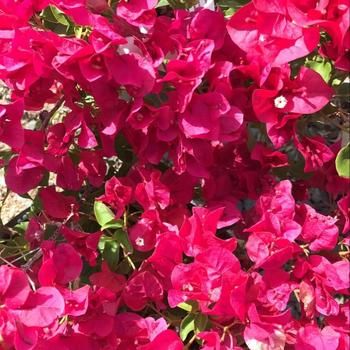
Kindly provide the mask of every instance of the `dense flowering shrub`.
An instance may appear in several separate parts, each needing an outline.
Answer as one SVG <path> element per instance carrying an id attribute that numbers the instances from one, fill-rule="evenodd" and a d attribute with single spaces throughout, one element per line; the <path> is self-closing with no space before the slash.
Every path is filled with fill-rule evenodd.
<path id="1" fill-rule="evenodd" d="M 349 346 L 349 202 L 349 147 L 347 143 L 346 79 L 349 68 L 349 2 L 345 0 L 313 1 L 286 0 L 220 1 L 210 9 L 192 2 L 144 0 L 0 0 L 0 78 L 10 90 L 9 102 L 0 105 L 0 142 L 7 146 L 0 153 L 7 189 L 34 201 L 18 222 L 1 223 L 0 310 L 0 350 L 175 350 L 188 349 L 217 350 L 281 350 L 347 350 Z M 36 118 L 29 128 L 25 122 L 29 111 Z"/>

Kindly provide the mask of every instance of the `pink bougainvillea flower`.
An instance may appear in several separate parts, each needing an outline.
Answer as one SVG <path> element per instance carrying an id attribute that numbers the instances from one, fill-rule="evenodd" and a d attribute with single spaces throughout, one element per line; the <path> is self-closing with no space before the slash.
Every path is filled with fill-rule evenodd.
<path id="1" fill-rule="evenodd" d="M 31 350 L 35 348 L 38 342 L 38 331 L 34 328 L 25 326 L 25 325 L 18 322 L 17 321 L 16 328 L 16 333 L 14 339 L 14 343 L 16 350 Z"/>
<path id="2" fill-rule="evenodd" d="M 159 240 L 151 256 L 147 260 L 145 264 L 149 265 L 151 269 L 158 272 L 159 279 L 166 290 L 172 286 L 171 279 L 171 273 L 175 266 L 182 262 L 182 256 L 183 252 L 181 247 L 181 243 L 180 239 L 176 233 L 172 232 L 167 232 L 160 236 Z"/>
<path id="3" fill-rule="evenodd" d="M 316 279 L 315 298 L 315 307 L 318 312 L 323 315 L 329 316 L 330 315 L 337 315 L 339 312 L 339 305 L 336 300 L 332 297 L 331 293 L 328 291 L 326 286 L 321 281 L 317 280 Z"/>
<path id="4" fill-rule="evenodd" d="M 59 289 L 65 301 L 65 308 L 64 313 L 65 315 L 78 316 L 84 315 L 87 311 L 89 303 L 89 298 L 90 286 L 86 285 L 78 289 L 73 290 L 63 289 Z"/>
<path id="5" fill-rule="evenodd" d="M 44 236 L 44 228 L 40 219 L 35 217 L 32 217 L 29 221 L 27 228 L 25 232 L 25 238 L 30 244 L 32 248 L 36 248 L 36 247 L 40 246 Z"/>
<path id="6" fill-rule="evenodd" d="M 180 137 L 179 143 L 177 145 L 175 149 L 171 151 L 169 156 L 174 163 L 174 169 L 177 174 L 181 174 L 187 171 L 191 176 L 197 177 L 207 178 L 209 177 L 209 173 L 207 168 L 213 165 L 213 149 L 207 140 L 197 139 L 187 139 L 184 137 Z"/>
<path id="7" fill-rule="evenodd" d="M 264 270 L 264 275 L 261 282 L 265 283 L 264 288 L 260 286 L 261 290 L 260 291 L 265 303 L 266 301 L 269 303 L 279 311 L 282 312 L 286 310 L 289 299 L 293 289 L 298 287 L 298 284 L 290 281 L 290 277 L 288 273 L 283 270 L 276 268 L 276 269 L 273 268 Z"/>
<path id="8" fill-rule="evenodd" d="M 13 14 L 12 20 L 16 20 L 16 25 L 21 25 L 26 24 L 30 17 L 36 12 L 41 10 L 47 6 L 47 0 L 42 0 L 36 1 L 28 0 L 24 1 L 20 4 L 13 0 L 2 3 L 0 7 L 1 11 L 5 13 L 9 13 Z"/>
<path id="9" fill-rule="evenodd" d="M 272 150 L 260 143 L 257 143 L 252 151 L 251 156 L 252 160 L 257 160 L 260 164 L 261 166 L 270 168 L 287 166 L 289 164 L 287 155 L 281 152 Z"/>
<path id="10" fill-rule="evenodd" d="M 96 199 L 110 205 L 113 209 L 117 210 L 115 215 L 116 219 L 120 218 L 124 211 L 126 206 L 131 202 L 132 196 L 132 187 L 130 187 L 124 179 L 120 178 L 113 177 L 107 181 L 106 180 L 105 187 L 105 194 L 101 196 Z"/>
<path id="11" fill-rule="evenodd" d="M 338 207 L 340 211 L 344 218 L 345 223 L 344 221 L 343 231 L 342 231 L 345 235 L 350 229 L 350 194 L 348 194 L 348 195 L 340 199 L 337 203 L 338 203 Z"/>
<path id="12" fill-rule="evenodd" d="M 190 24 L 189 29 L 189 35 L 191 40 L 200 39 L 210 39 L 214 40 L 216 50 L 220 49 L 224 45 L 225 35 L 222 34 L 225 33 L 225 20 L 223 14 L 219 12 L 212 11 L 204 8 L 199 10 L 193 18 Z"/>
<path id="13" fill-rule="evenodd" d="M 31 130 L 25 129 L 24 132 L 25 142 L 20 151 L 16 166 L 18 170 L 23 170 L 35 168 L 39 167 L 44 168 L 50 171 L 56 172 L 58 169 L 59 161 L 51 154 L 45 152 L 45 134 L 43 131 L 35 130 Z"/>
<path id="14" fill-rule="evenodd" d="M 276 237 L 282 237 L 287 239 L 292 242 L 300 235 L 301 231 L 301 227 L 299 223 L 294 220 L 287 218 L 281 220 L 277 214 L 269 213 L 264 214 L 261 220 L 246 230 L 258 234 L 261 238 L 265 236 L 265 240 L 272 235 Z"/>
<path id="15" fill-rule="evenodd" d="M 214 211 L 215 209 L 224 208 L 224 210 L 217 224 L 217 228 L 219 229 L 233 225 L 241 219 L 241 213 L 237 205 L 237 201 L 234 197 L 228 196 L 223 198 L 211 200 L 207 203 L 206 207 L 211 211 Z"/>
<path id="16" fill-rule="evenodd" d="M 161 173 L 158 171 L 154 171 L 150 172 L 144 171 L 140 171 L 142 178 L 142 182 L 138 183 L 135 189 L 135 200 L 142 206 L 144 210 L 161 209 L 165 209 L 169 205 L 170 201 L 170 194 L 168 188 L 160 181 Z"/>
<path id="17" fill-rule="evenodd" d="M 44 252 L 44 259 L 38 274 L 39 282 L 44 286 L 49 286 L 57 283 L 63 285 L 76 279 L 80 274 L 83 268 L 83 264 L 80 256 L 74 248 L 69 243 L 62 243 L 53 248 L 51 242 L 46 241 L 41 245 Z"/>
<path id="18" fill-rule="evenodd" d="M 197 334 L 198 338 L 203 340 L 203 344 L 201 348 L 201 350 L 218 350 L 222 348 L 221 343 L 220 337 L 218 333 L 219 332 L 211 331 L 204 331 L 206 332 L 201 332 Z"/>
<path id="19" fill-rule="evenodd" d="M 304 136 L 300 142 L 298 136 L 294 135 L 293 139 L 296 147 L 303 156 L 305 160 L 305 164 L 304 171 L 306 172 L 310 172 L 318 170 L 326 163 L 335 158 L 335 156 L 333 152 L 325 143 L 323 138 L 319 136 L 311 138 Z"/>
<path id="20" fill-rule="evenodd" d="M 160 220 L 159 213 L 155 210 L 150 210 L 144 212 L 141 217 L 136 224 L 132 226 L 128 229 L 128 233 L 131 241 L 136 249 L 140 251 L 149 251 L 153 249 L 156 245 L 157 237 L 162 233 L 169 230 Z"/>
<path id="21" fill-rule="evenodd" d="M 299 329 L 296 340 L 295 349 L 298 350 L 308 349 L 313 350 L 318 350 L 337 349 L 339 342 L 340 334 L 331 327 L 327 326 L 322 329 L 322 331 L 314 325 L 309 324 Z"/>
<path id="22" fill-rule="evenodd" d="M 57 171 L 56 185 L 64 189 L 76 191 L 80 189 L 82 185 L 83 179 L 82 175 L 79 168 L 75 165 L 70 157 L 66 155 L 61 158 L 59 168 Z"/>
<path id="23" fill-rule="evenodd" d="M 81 256 L 83 256 L 90 265 L 90 266 L 94 266 L 96 264 L 96 260 L 98 256 L 97 248 L 102 232 L 100 231 L 93 233 L 87 233 L 75 230 L 69 229 L 66 225 L 61 225 L 59 232 L 66 238 L 67 242 L 71 244 Z"/>
<path id="24" fill-rule="evenodd" d="M 49 153 L 45 151 L 45 135 L 43 131 L 24 129 L 24 143 L 19 151 L 19 155 L 11 159 L 8 170 L 5 177 L 6 182 L 10 189 L 17 193 L 22 194 L 37 186 L 40 182 L 46 170 L 58 173 L 60 164 L 59 160 Z"/>
<path id="25" fill-rule="evenodd" d="M 287 218 L 293 218 L 295 211 L 295 201 L 292 194 L 292 183 L 288 180 L 283 180 L 274 186 L 269 192 L 262 195 L 259 199 L 257 205 L 259 213 L 263 214 L 266 212 L 270 212 L 277 215 L 280 219 Z"/>
<path id="26" fill-rule="evenodd" d="M 177 349 L 178 337 L 174 334 L 168 333 L 166 321 L 161 317 L 156 320 L 151 317 L 143 318 L 136 313 L 124 312 L 117 315 L 115 319 L 115 331 L 122 349 L 130 350 L 135 349 L 135 342 L 137 342 L 137 349 L 141 349 L 141 346 L 145 345 L 156 339 L 155 343 L 156 347 L 164 345 L 166 349 Z M 149 348 L 153 350 L 153 346 Z M 163 334 L 164 332 L 164 336 L 160 336 Z M 168 341 L 164 338 L 168 338 Z"/>
<path id="27" fill-rule="evenodd" d="M 349 269 L 349 262 L 345 260 L 339 261 L 332 264 L 325 257 L 318 255 L 311 255 L 309 261 L 309 265 L 311 269 L 318 279 L 323 282 L 326 287 L 331 288 L 338 291 L 348 288 L 349 284 L 349 275 L 346 273 Z"/>
<path id="28" fill-rule="evenodd" d="M 24 107 L 23 100 L 19 99 L 11 104 L 5 105 L 0 105 L 0 142 L 6 143 L 9 146 L 16 149 L 20 149 L 24 142 L 24 131 L 21 124 L 21 120 L 24 111 Z"/>
<path id="29" fill-rule="evenodd" d="M 218 138 L 218 132 L 214 131 L 220 127 L 219 120 L 220 116 L 228 112 L 230 107 L 228 102 L 225 97 L 217 93 L 208 93 L 206 94 L 194 94 L 190 103 L 187 109 L 183 114 L 181 123 L 185 136 L 191 138 L 205 138 L 215 140 Z"/>
<path id="30" fill-rule="evenodd" d="M 19 194 L 23 194 L 28 192 L 39 184 L 42 179 L 44 175 L 44 169 L 38 167 L 29 169 L 19 170 L 17 166 L 18 158 L 19 157 L 15 157 L 10 160 L 5 176 L 6 186 L 12 191 Z"/>
<path id="31" fill-rule="evenodd" d="M 113 272 L 109 269 L 107 264 L 104 261 L 102 264 L 102 270 L 103 271 L 94 273 L 90 276 L 90 280 L 92 284 L 98 287 L 102 287 L 107 289 L 114 293 L 118 293 L 124 289 L 126 280 L 124 276 Z"/>
<path id="32" fill-rule="evenodd" d="M 171 168 L 161 175 L 161 182 L 169 189 L 170 193 L 170 203 L 174 205 L 175 204 L 186 204 L 192 200 L 193 192 L 194 187 L 197 181 L 197 179 L 189 174 L 185 173 L 180 175 L 175 173 Z"/>
<path id="33" fill-rule="evenodd" d="M 162 305 L 163 294 L 163 290 L 162 286 L 155 275 L 148 271 L 143 271 L 132 276 L 128 281 L 123 291 L 123 299 L 127 306 L 131 309 L 135 311 L 141 310 L 146 306 L 148 302 L 153 302 L 157 305 Z"/>
<path id="34" fill-rule="evenodd" d="M 13 91 L 13 99 L 24 98 L 25 109 L 32 110 L 40 110 L 43 106 L 45 102 L 50 103 L 55 103 L 60 96 L 60 88 L 63 86 L 55 81 L 55 73 L 50 63 L 57 52 L 55 46 L 61 41 L 59 36 L 52 32 L 43 33 L 34 29 L 26 25 L 19 30 L 15 30 L 10 42 L 8 42 L 6 50 L 2 50 L 0 58 L 0 76 Z M 9 41 L 5 39 L 1 42 Z"/>
<path id="35" fill-rule="evenodd" d="M 318 119 L 341 107 L 345 74 L 349 69 L 349 5 L 346 0 L 248 0 L 231 14 L 212 4 L 176 9 L 155 0 L 37 0 L 4 0 L 0 2 L 0 80 L 5 83 L 7 105 L 0 105 L 0 168 L 4 171 L 6 188 L 23 196 L 32 189 L 37 195 L 30 210 L 20 214 L 20 225 L 0 223 L 0 349 L 10 350 L 175 350 L 196 348 L 206 350 L 349 349 L 349 262 L 346 258 L 349 243 L 349 180 L 338 176 L 334 160 L 342 142 L 333 140 L 339 134 Z M 92 200 L 103 201 L 119 219 L 124 215 L 124 226 L 133 250 L 111 226 L 100 233 L 98 223 L 90 214 Z M 121 245 L 116 253 L 99 243 L 102 237 Z"/>
<path id="36" fill-rule="evenodd" d="M 71 135 L 67 135 L 66 128 L 64 123 L 59 123 L 52 125 L 48 126 L 46 133 L 46 138 L 48 146 L 46 151 L 54 155 L 63 155 L 67 153 L 72 140 Z"/>
<path id="37" fill-rule="evenodd" d="M 347 277 L 343 280 L 341 276 L 348 276 L 349 268 L 349 263 L 345 261 L 341 261 L 331 264 L 328 260 L 321 256 L 316 255 L 312 255 L 309 260 L 310 265 L 304 261 L 304 266 L 298 264 L 298 268 L 295 269 L 295 275 L 304 278 L 300 284 L 300 295 L 305 312 L 310 317 L 314 317 L 316 311 L 324 316 L 338 315 L 340 306 L 334 297 L 334 293 L 349 287 L 349 281 Z M 311 267 L 311 270 L 305 276 L 306 269 Z M 314 282 L 312 284 L 310 279 Z"/>
<path id="38" fill-rule="evenodd" d="M 45 167 L 53 171 L 57 170 L 55 159 L 54 159 L 49 155 L 45 155 L 43 150 L 44 142 L 44 135 L 41 131 L 23 130 L 23 139 L 24 143 L 18 151 L 19 155 L 11 159 L 7 173 L 5 175 L 5 180 L 10 189 L 17 193 L 21 194 L 26 192 L 38 185 L 44 175 Z"/>
<path id="39" fill-rule="evenodd" d="M 78 329 L 79 333 L 83 333 L 91 338 L 97 337 L 104 338 L 109 336 L 113 330 L 114 322 L 113 317 L 107 314 L 103 313 L 98 313 L 90 317 L 86 317 L 78 323 Z"/>
<path id="40" fill-rule="evenodd" d="M 232 251 L 236 248 L 237 243 L 235 238 L 231 238 L 224 240 L 216 237 L 216 233 L 218 222 L 223 212 L 223 208 L 221 208 L 211 211 L 205 208 L 195 207 L 193 210 L 193 216 L 185 219 L 179 233 L 179 235 L 182 239 L 185 254 L 189 256 L 195 256 L 210 247 L 222 247 Z"/>
<path id="41" fill-rule="evenodd" d="M 176 332 L 172 330 L 166 330 L 158 334 L 150 343 L 138 347 L 138 350 L 148 350 L 159 349 L 178 350 L 182 350 L 184 347 L 184 345 Z"/>
<path id="42" fill-rule="evenodd" d="M 268 89 L 264 88 L 254 90 L 252 97 L 252 103 L 254 111 L 259 121 L 276 124 L 285 114 L 311 114 L 316 112 L 323 108 L 330 100 L 333 94 L 333 90 L 326 83 L 320 75 L 311 69 L 302 67 L 299 73 L 295 79 L 291 80 L 287 76 L 283 81 L 282 86 L 276 86 Z"/>
<path id="43" fill-rule="evenodd" d="M 302 227 L 301 238 L 307 243 L 308 243 L 311 250 L 316 251 L 324 249 L 331 250 L 334 248 L 337 242 L 339 229 L 335 224 L 337 220 L 329 216 L 325 216 L 318 213 L 311 207 L 306 204 L 302 204 L 304 205 L 298 206 L 297 215 L 296 219 Z"/>
<path id="44" fill-rule="evenodd" d="M 13 311 L 14 313 L 25 326 L 30 327 L 46 327 L 56 320 L 63 314 L 65 305 L 63 297 L 57 289 L 53 287 L 41 287 L 35 292 L 30 293 L 25 303 L 19 310 Z"/>
<path id="45" fill-rule="evenodd" d="M 125 86 L 130 94 L 137 96 L 143 96 L 150 92 L 154 86 L 155 82 L 155 72 L 151 60 L 138 54 L 132 52 L 118 55 L 110 59 L 106 59 L 106 63 L 110 73 L 116 83 Z"/>
<path id="46" fill-rule="evenodd" d="M 175 267 L 172 272 L 171 277 L 173 288 L 169 290 L 168 295 L 168 300 L 170 307 L 176 307 L 180 303 L 184 302 L 188 300 L 195 300 L 201 302 L 205 302 L 210 300 L 208 295 L 210 288 L 210 283 L 205 267 L 197 263 L 193 263 L 191 264 L 180 264 Z"/>
<path id="47" fill-rule="evenodd" d="M 282 238 L 276 239 L 271 233 L 267 232 L 263 232 L 250 235 L 247 242 L 247 252 L 250 259 L 255 262 L 255 266 L 265 268 L 280 267 L 292 258 L 293 254 L 297 248 L 289 240 Z"/>
<path id="48" fill-rule="evenodd" d="M 92 10 L 95 13 L 102 13 L 106 10 L 108 9 L 108 4 L 106 0 L 88 0 L 87 3 L 88 8 Z"/>
<path id="49" fill-rule="evenodd" d="M 173 270 L 171 275 L 172 287 L 168 293 L 168 301 L 170 306 L 174 307 L 180 303 L 189 300 L 196 300 L 200 302 L 201 308 L 207 312 L 211 312 L 215 315 L 217 311 L 216 307 L 208 309 L 209 304 L 218 302 L 219 305 L 223 295 L 225 300 L 230 289 L 226 289 L 228 286 L 226 281 L 233 281 L 239 275 L 240 269 L 240 265 L 236 257 L 228 250 L 224 248 L 216 247 L 204 251 L 196 256 L 194 262 L 189 264 L 178 264 Z"/>
<path id="50" fill-rule="evenodd" d="M 333 329 L 341 334 L 343 339 L 340 340 L 340 344 L 344 342 L 345 347 L 349 342 L 348 337 L 348 328 L 350 320 L 349 317 L 349 303 L 345 303 L 340 305 L 340 311 L 338 315 L 334 316 L 330 316 L 326 318 L 327 320 L 327 325 L 331 326 Z"/>
<path id="51" fill-rule="evenodd" d="M 347 28 L 349 24 L 348 13 L 349 15 L 349 4 L 345 1 L 337 2 L 339 1 L 328 1 L 317 3 L 310 2 L 304 3 L 297 1 L 292 1 L 288 3 L 287 10 L 293 21 L 305 26 L 318 25 L 330 35 L 334 46 L 337 47 L 341 46 L 343 41 L 346 36 Z M 340 51 L 337 55 L 341 56 Z"/>
<path id="52" fill-rule="evenodd" d="M 193 40 L 184 50 L 189 53 L 182 59 L 172 59 L 167 65 L 167 73 L 162 79 L 163 82 L 169 83 L 175 87 L 174 93 L 170 94 L 171 98 L 171 103 L 175 111 L 184 112 L 192 97 L 194 91 L 200 84 L 202 78 L 209 68 L 211 63 L 211 56 L 214 49 L 214 44 L 213 40 L 207 39 L 203 39 L 201 40 Z"/>
<path id="53" fill-rule="evenodd" d="M 89 128 L 85 120 L 82 120 L 81 125 L 81 132 L 78 138 L 78 145 L 82 148 L 90 149 L 96 147 L 98 144 L 95 136 L 91 129 Z"/>
<path id="54" fill-rule="evenodd" d="M 239 9 L 231 18 L 227 25 L 228 32 L 233 42 L 246 52 L 251 59 L 260 59 L 267 64 L 274 66 L 278 66 L 296 59 L 305 56 L 314 50 L 319 40 L 319 32 L 317 28 L 305 28 L 293 23 L 289 17 L 282 13 L 274 13 L 270 8 L 270 4 L 263 2 L 266 6 L 260 6 L 258 11 L 254 1 Z"/>
<path id="55" fill-rule="evenodd" d="M 155 0 L 133 0 L 129 1 L 123 1 L 119 3 L 116 9 L 117 16 L 122 18 L 132 25 L 140 28 L 141 33 L 147 33 L 147 29 L 149 29 L 153 24 L 155 20 L 156 16 L 155 8 L 157 3 Z"/>
<path id="56" fill-rule="evenodd" d="M 258 314 L 255 306 L 251 306 L 248 312 L 248 316 L 250 320 L 249 325 L 245 328 L 244 333 L 244 338 L 246 343 L 250 349 L 261 348 L 281 350 L 284 349 L 286 342 L 286 335 L 282 327 L 277 324 L 270 323 L 262 321 Z"/>
<path id="57" fill-rule="evenodd" d="M 306 317 L 311 318 L 315 316 L 315 310 L 316 312 L 315 305 L 316 305 L 315 290 L 311 282 L 306 279 L 305 279 L 303 280 L 302 280 L 299 286 L 299 297 L 302 304 L 301 304 L 305 313 Z"/>
<path id="58" fill-rule="evenodd" d="M 42 201 L 43 208 L 46 214 L 51 217 L 55 219 L 66 219 L 70 217 L 76 218 L 78 209 L 78 204 L 74 196 L 66 196 L 61 193 L 56 191 L 54 185 L 46 188 L 41 189 L 39 193 L 40 200 Z"/>
<path id="59" fill-rule="evenodd" d="M 80 159 L 79 168 L 88 180 L 91 185 L 95 187 L 100 187 L 103 183 L 103 182 L 107 169 L 106 163 L 103 160 L 102 156 L 99 152 L 95 151 L 84 151 L 80 153 Z"/>
<path id="60" fill-rule="evenodd" d="M 231 106 L 223 95 L 215 92 L 200 94 L 194 94 L 188 107 L 182 115 L 181 118 L 181 127 L 186 137 L 191 138 L 195 138 L 206 139 L 214 141 L 224 141 L 229 140 L 228 135 L 235 131 L 241 126 L 243 120 L 243 116 L 239 109 Z"/>
<path id="61" fill-rule="evenodd" d="M 6 265 L 2 265 L 0 268 L 0 303 L 6 307 L 15 309 L 20 307 L 24 304 L 28 297 L 31 290 L 30 289 L 28 279 L 26 275 L 22 270 L 15 268 L 10 267 Z"/>
<path id="62" fill-rule="evenodd" d="M 230 333 L 226 334 L 225 333 L 221 334 L 221 332 L 216 330 L 209 330 L 211 331 L 206 331 L 198 333 L 197 337 L 203 340 L 203 344 L 200 349 L 203 350 L 242 350 L 242 347 L 238 346 L 238 342 L 237 338 Z"/>

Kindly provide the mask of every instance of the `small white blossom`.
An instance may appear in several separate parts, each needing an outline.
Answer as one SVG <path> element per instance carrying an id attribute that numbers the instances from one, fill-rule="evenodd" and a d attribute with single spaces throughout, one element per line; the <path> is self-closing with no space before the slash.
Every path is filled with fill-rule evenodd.
<path id="1" fill-rule="evenodd" d="M 143 238 L 139 237 L 137 239 L 136 237 L 135 243 L 136 245 L 141 247 L 145 245 L 144 240 Z"/>
<path id="2" fill-rule="evenodd" d="M 287 100 L 283 95 L 279 96 L 274 99 L 274 106 L 277 108 L 282 109 L 286 106 L 288 101 Z"/>

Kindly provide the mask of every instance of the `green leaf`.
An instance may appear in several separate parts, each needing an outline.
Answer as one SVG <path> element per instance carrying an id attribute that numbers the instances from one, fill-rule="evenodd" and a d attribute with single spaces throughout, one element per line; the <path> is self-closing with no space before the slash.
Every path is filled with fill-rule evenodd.
<path id="1" fill-rule="evenodd" d="M 240 8 L 249 2 L 248 0 L 219 0 L 214 2 L 219 6 L 223 8 L 231 8 L 233 13 L 237 11 Z"/>
<path id="2" fill-rule="evenodd" d="M 13 227 L 14 230 L 21 234 L 24 234 L 28 226 L 29 222 L 28 221 L 24 221 L 18 224 Z"/>
<path id="3" fill-rule="evenodd" d="M 188 314 L 181 322 L 180 326 L 180 330 L 179 334 L 182 341 L 186 341 L 185 340 L 190 332 L 191 333 L 195 328 L 195 319 L 196 315 L 194 314 Z"/>
<path id="4" fill-rule="evenodd" d="M 231 18 L 234 13 L 236 12 L 234 8 L 229 8 L 225 10 L 224 13 L 225 18 Z"/>
<path id="5" fill-rule="evenodd" d="M 5 151 L 1 151 L 0 154 L 0 159 L 4 160 L 6 164 L 8 162 L 9 162 L 12 156 L 12 152 L 9 150 L 3 150 Z"/>
<path id="6" fill-rule="evenodd" d="M 50 5 L 43 10 L 41 14 L 42 19 L 45 27 L 53 31 L 58 34 L 69 35 L 74 34 L 74 24 L 67 15 L 66 15 L 55 6 Z"/>
<path id="7" fill-rule="evenodd" d="M 115 271 L 117 267 L 119 260 L 119 255 L 120 245 L 117 241 L 111 240 L 106 240 L 104 243 L 103 255 L 102 253 L 103 259 L 108 262 L 107 263 L 111 271 Z"/>
<path id="8" fill-rule="evenodd" d="M 46 20 L 48 21 L 62 24 L 64 26 L 69 26 L 70 24 L 65 14 L 56 7 L 51 5 L 47 7 L 46 8 L 43 13 L 44 20 Z"/>
<path id="9" fill-rule="evenodd" d="M 108 222 L 101 227 L 101 229 L 102 231 L 108 229 L 119 229 L 123 227 L 123 221 L 121 220 L 116 220 L 114 219 L 109 222 Z"/>
<path id="10" fill-rule="evenodd" d="M 114 235 L 115 239 L 119 242 L 123 249 L 125 254 L 132 254 L 133 252 L 133 247 L 129 239 L 127 232 L 126 232 L 122 230 L 117 230 Z"/>
<path id="11" fill-rule="evenodd" d="M 347 145 L 340 150 L 336 158 L 336 169 L 339 175 L 339 176 L 343 177 L 350 178 L 350 143 L 347 144 Z"/>
<path id="12" fill-rule="evenodd" d="M 197 0 L 167 0 L 169 1 L 169 5 L 174 9 L 188 9 L 196 5 L 197 4 Z"/>
<path id="13" fill-rule="evenodd" d="M 325 82 L 328 82 L 330 78 L 331 70 L 332 72 L 332 67 L 331 63 L 324 60 L 320 61 L 308 61 L 306 62 L 306 66 L 312 69 L 321 75 Z"/>
<path id="14" fill-rule="evenodd" d="M 74 29 L 74 33 L 77 38 L 81 38 L 83 33 L 83 27 L 81 26 L 75 26 Z"/>
<path id="15" fill-rule="evenodd" d="M 105 204 L 99 201 L 95 201 L 94 204 L 94 213 L 97 221 L 100 225 L 102 227 L 113 220 L 114 220 L 115 215 L 114 214 Z"/>
<path id="16" fill-rule="evenodd" d="M 190 301 L 186 302 L 182 302 L 176 306 L 188 312 L 194 312 L 198 310 L 198 303 L 195 301 Z"/>
<path id="17" fill-rule="evenodd" d="M 169 4 L 168 0 L 160 0 L 157 5 L 156 8 L 169 5 Z"/>
<path id="18" fill-rule="evenodd" d="M 55 7 L 50 5 L 49 7 L 49 11 L 51 12 L 53 18 L 59 23 L 65 26 L 69 26 L 70 23 L 69 22 L 64 13 L 59 10 L 59 9 Z"/>
<path id="19" fill-rule="evenodd" d="M 105 247 L 105 245 L 108 240 L 112 240 L 111 237 L 103 236 L 101 236 L 98 244 L 98 248 L 101 253 L 103 253 L 103 251 Z"/>
<path id="20" fill-rule="evenodd" d="M 196 314 L 195 321 L 195 333 L 197 333 L 201 332 L 205 330 L 208 323 L 208 318 L 206 315 L 202 314 L 198 313 L 200 314 Z"/>

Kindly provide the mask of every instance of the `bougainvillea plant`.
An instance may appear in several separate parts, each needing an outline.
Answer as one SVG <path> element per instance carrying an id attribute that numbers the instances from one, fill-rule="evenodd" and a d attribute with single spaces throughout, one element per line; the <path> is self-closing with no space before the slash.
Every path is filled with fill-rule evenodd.
<path id="1" fill-rule="evenodd" d="M 0 350 L 241 350 L 349 350 L 349 247 L 350 161 L 348 101 L 350 45 L 348 0 L 270 0 L 202 2 L 175 0 L 0 0 L 0 79 L 9 92 L 8 100 L 0 105 L 0 163 L 8 190 L 32 201 L 32 206 L 15 219 L 0 225 Z M 29 114 L 33 122 L 26 123 Z"/>

